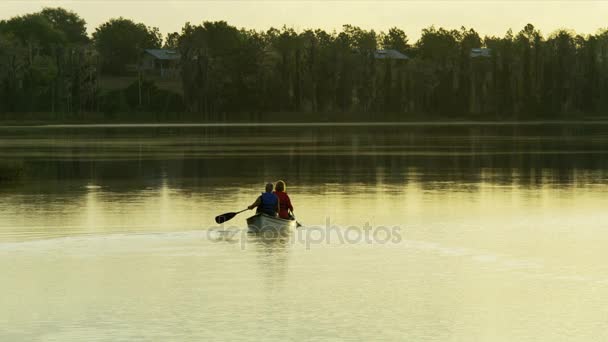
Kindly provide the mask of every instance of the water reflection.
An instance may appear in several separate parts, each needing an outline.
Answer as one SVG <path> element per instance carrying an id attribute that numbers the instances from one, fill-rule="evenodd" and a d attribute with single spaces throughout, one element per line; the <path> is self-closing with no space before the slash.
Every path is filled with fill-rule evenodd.
<path id="1" fill-rule="evenodd" d="M 289 266 L 290 231 L 274 231 L 270 230 L 265 232 L 249 233 L 249 237 L 248 248 L 253 248 L 255 254 L 253 255 L 258 265 L 258 269 L 262 276 L 266 290 L 264 292 L 268 297 L 270 303 L 277 292 L 283 289 Z"/>
<path id="2" fill-rule="evenodd" d="M 564 331 L 579 326 L 580 340 L 592 340 L 605 335 L 603 298 L 608 296 L 608 269 L 606 265 L 607 178 L 606 139 L 602 127 L 509 127 L 495 127 L 273 128 L 156 128 L 127 131 L 116 129 L 0 132 L 0 156 L 17 159 L 24 169 L 22 182 L 0 182 L 0 268 L 3 274 L 0 320 L 13 331 L 0 330 L 0 340 L 23 341 L 42 339 L 67 341 L 155 339 L 159 336 L 183 341 L 251 339 L 300 340 L 311 336 L 311 330 L 326 339 L 491 340 L 569 340 Z M 399 227 L 402 239 L 398 243 L 368 244 L 363 241 L 319 243 L 308 248 L 295 230 L 288 235 L 245 234 L 247 211 L 218 228 L 212 219 L 218 214 L 243 208 L 257 197 L 265 180 L 286 179 L 298 219 L 308 226 L 324 226 L 328 218 L 339 229 L 365 225 Z M 213 234 L 234 231 L 237 235 L 215 240 Z"/>

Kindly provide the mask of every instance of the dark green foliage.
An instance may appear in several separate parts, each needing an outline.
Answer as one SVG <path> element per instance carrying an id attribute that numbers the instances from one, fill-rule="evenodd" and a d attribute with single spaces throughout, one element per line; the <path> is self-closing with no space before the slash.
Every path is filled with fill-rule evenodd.
<path id="1" fill-rule="evenodd" d="M 112 114 L 111 117 L 115 117 L 115 114 L 121 113 L 136 112 L 169 113 L 183 112 L 185 109 L 182 98 L 180 95 L 159 88 L 151 81 L 142 80 L 141 83 L 136 81 L 123 90 L 116 90 L 105 93 L 102 97 L 100 105 L 101 109 L 104 113 Z"/>
<path id="2" fill-rule="evenodd" d="M 305 120 L 309 112 L 323 119 L 441 118 L 512 119 L 556 119 L 603 115 L 608 109 L 608 32 L 583 37 L 562 29 L 545 38 L 530 23 L 517 33 L 509 30 L 504 37 L 481 37 L 474 29 L 451 30 L 433 27 L 424 29 L 419 40 L 411 46 L 403 30 L 395 27 L 381 33 L 346 24 L 341 31 L 306 30 L 302 32 L 286 27 L 261 32 L 236 28 L 223 21 L 186 24 L 180 33 L 170 33 L 163 44 L 159 30 L 124 18 L 112 19 L 96 28 L 91 41 L 86 35 L 85 22 L 74 13 L 61 9 L 46 9 L 40 12 L 0 21 L 0 112 L 42 112 L 65 113 L 71 118 L 87 118 L 86 113 L 159 113 L 190 112 L 187 117 L 205 120 L 252 118 L 263 120 L 270 113 L 280 113 L 284 120 Z M 179 64 L 181 79 L 161 87 L 175 92 L 160 89 L 151 79 L 137 72 L 143 49 L 161 47 L 179 50 L 181 57 Z M 99 74 L 125 76 L 119 90 L 115 87 L 100 88 Z M 376 49 L 396 50 L 407 55 L 410 59 L 377 58 Z M 490 53 L 472 56 L 471 49 L 488 48 Z"/>
<path id="3" fill-rule="evenodd" d="M 93 109 L 96 101 L 95 85 L 96 77 L 96 61 L 91 50 L 87 48 L 86 24 L 78 15 L 64 10 L 46 8 L 42 12 L 13 18 L 0 22 L 0 111 L 7 112 L 79 112 Z"/>
<path id="4" fill-rule="evenodd" d="M 139 82 L 135 82 L 125 89 L 124 93 L 124 97 L 129 110 L 133 110 L 164 113 L 169 112 L 177 112 L 184 111 L 183 102 L 181 96 L 162 89 L 158 89 L 154 83 L 150 81 L 142 81 L 140 86 Z"/>
<path id="5" fill-rule="evenodd" d="M 389 32 L 381 35 L 381 41 L 383 49 L 392 49 L 406 53 L 409 50 L 408 39 L 404 31 L 398 28 L 394 27 L 389 29 Z"/>
<path id="6" fill-rule="evenodd" d="M 33 54 L 46 54 L 50 53 L 53 47 L 67 43 L 67 39 L 64 33 L 51 22 L 46 16 L 41 13 L 36 13 L 15 17 L 8 20 L 0 22 L 0 32 L 11 35 L 18 40 L 19 43 L 27 45 Z"/>
<path id="7" fill-rule="evenodd" d="M 179 42 L 179 38 L 180 36 L 178 32 L 175 32 L 168 34 L 163 45 L 163 48 L 168 49 L 176 49 L 180 46 L 178 46 Z"/>
<path id="8" fill-rule="evenodd" d="M 126 112 L 130 109 L 126 99 L 125 90 L 113 90 L 115 91 L 110 91 L 102 95 L 100 101 L 100 109 L 105 113 L 109 114 L 112 116 L 117 113 Z"/>
<path id="9" fill-rule="evenodd" d="M 44 8 L 40 14 L 48 20 L 52 25 L 54 29 L 62 33 L 66 42 L 73 44 L 80 44 L 87 43 L 89 40 L 86 31 L 86 22 L 75 13 L 61 8 Z"/>
<path id="10" fill-rule="evenodd" d="M 142 50 L 148 48 L 160 48 L 162 43 L 162 38 L 158 28 L 147 27 L 141 23 L 136 23 L 130 20 L 122 18 L 112 19 L 98 27 L 93 34 L 93 41 L 101 59 L 102 67 L 102 71 L 108 74 L 119 75 L 127 73 L 128 65 L 137 64 L 141 55 Z"/>

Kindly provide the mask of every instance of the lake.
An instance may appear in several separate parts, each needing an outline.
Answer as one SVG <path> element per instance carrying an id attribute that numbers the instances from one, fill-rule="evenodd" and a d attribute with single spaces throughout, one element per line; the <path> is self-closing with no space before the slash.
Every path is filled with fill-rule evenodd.
<path id="1" fill-rule="evenodd" d="M 604 341 L 608 339 L 608 224 L 608 124 L 422 124 L 377 125 L 231 125 L 67 126 L 0 128 L 0 158 L 23 169 L 21 178 L 0 184 L 0 341 L 110 341 L 305 340 L 486 341 Z M 244 209 L 263 191 L 264 182 L 285 179 L 298 219 L 304 226 L 282 236 L 247 234 L 245 220 L 252 212 L 245 212 L 219 227 L 213 220 L 217 214 Z"/>

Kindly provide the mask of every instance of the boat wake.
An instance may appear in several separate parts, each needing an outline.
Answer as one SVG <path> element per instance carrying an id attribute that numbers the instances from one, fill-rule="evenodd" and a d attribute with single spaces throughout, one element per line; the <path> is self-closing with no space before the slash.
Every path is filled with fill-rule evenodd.
<path id="1" fill-rule="evenodd" d="M 205 240 L 208 240 L 208 231 L 204 229 L 169 232 L 121 233 L 103 234 L 77 235 L 46 238 L 14 242 L 6 242 L 0 243 L 0 253 L 5 252 L 51 252 L 60 250 L 64 252 L 73 249 L 85 248 L 92 249 L 98 247 L 111 248 L 124 247 L 140 249 L 152 245 L 157 245 L 179 243 L 188 243 Z"/>
<path id="2" fill-rule="evenodd" d="M 226 248 L 230 243 L 218 243 L 217 234 L 234 236 L 234 230 L 195 229 L 191 230 L 170 232 L 121 233 L 68 236 L 13 242 L 0 242 L 0 258 L 30 256 L 34 255 L 48 257 L 96 257 L 130 255 L 138 255 L 167 257 L 202 256 L 217 253 L 234 253 L 233 248 Z M 436 242 L 413 240 L 402 240 L 399 244 L 385 245 L 384 248 L 397 248 L 411 251 L 405 253 L 420 253 L 440 258 L 459 258 L 465 260 L 470 264 L 475 264 L 480 271 L 505 272 L 525 278 L 545 281 L 568 282 L 591 284 L 598 286 L 608 286 L 608 277 L 601 277 L 550 267 L 541 259 L 528 259 L 462 247 L 447 246 Z M 355 245 L 351 248 L 360 248 L 366 245 Z M 208 248 L 214 245 L 221 247 L 217 249 Z M 315 253 L 309 249 L 307 253 Z M 292 249 L 298 249 L 295 244 Z"/>

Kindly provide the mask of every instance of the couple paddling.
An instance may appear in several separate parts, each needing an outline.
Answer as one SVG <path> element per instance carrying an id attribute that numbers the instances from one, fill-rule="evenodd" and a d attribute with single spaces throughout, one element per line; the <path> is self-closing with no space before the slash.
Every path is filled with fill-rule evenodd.
<path id="1" fill-rule="evenodd" d="M 271 183 L 267 183 L 265 187 L 265 192 L 260 195 L 253 204 L 248 207 L 250 210 L 257 207 L 257 211 L 275 217 L 277 216 L 283 219 L 289 219 L 293 220 L 293 207 L 289 197 L 285 191 L 286 187 L 285 182 L 281 180 L 276 182 L 276 186 Z"/>

